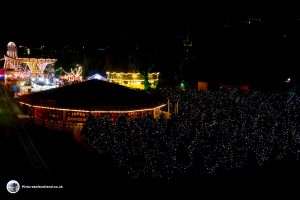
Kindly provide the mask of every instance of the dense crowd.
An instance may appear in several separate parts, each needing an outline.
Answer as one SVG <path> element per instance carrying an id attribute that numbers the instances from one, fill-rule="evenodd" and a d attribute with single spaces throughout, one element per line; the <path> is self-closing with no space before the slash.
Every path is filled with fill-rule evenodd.
<path id="1" fill-rule="evenodd" d="M 300 122 L 299 97 L 295 94 L 289 94 L 280 92 L 242 91 L 235 89 L 230 90 L 208 91 L 182 90 L 166 88 L 160 90 L 166 99 L 170 99 L 170 108 L 173 112 L 178 101 L 178 113 L 173 113 L 168 121 L 162 114 L 157 120 L 149 116 L 143 119 L 136 118 L 129 121 L 124 116 L 120 116 L 114 124 L 108 116 L 98 118 L 90 116 L 87 123 L 82 132 L 83 141 L 102 154 L 107 154 L 111 155 L 115 164 L 119 167 L 127 169 L 129 174 L 134 178 L 141 176 L 150 176 L 158 178 L 169 179 L 187 174 L 213 174 L 220 170 L 226 170 L 244 167 L 253 159 L 259 166 L 268 161 L 283 159 L 291 159 L 298 160 L 300 155 Z"/>

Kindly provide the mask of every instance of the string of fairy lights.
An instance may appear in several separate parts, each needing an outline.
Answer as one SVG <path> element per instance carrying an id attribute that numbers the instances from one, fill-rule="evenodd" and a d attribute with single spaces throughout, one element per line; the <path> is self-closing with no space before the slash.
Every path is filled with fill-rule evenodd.
<path id="1" fill-rule="evenodd" d="M 152 111 L 158 109 L 160 109 L 166 106 L 166 104 L 163 104 L 159 106 L 152 108 L 139 109 L 131 110 L 126 110 L 122 111 L 118 110 L 111 110 L 107 111 L 103 110 L 83 110 L 77 109 L 63 108 L 53 107 L 43 106 L 33 105 L 26 103 L 20 101 L 19 103 L 23 105 L 29 106 L 29 107 L 42 109 L 49 110 L 65 111 L 76 112 L 82 112 L 87 113 L 85 112 L 92 113 L 130 113 L 141 112 Z"/>
<path id="2" fill-rule="evenodd" d="M 212 175 L 227 170 L 243 168 L 250 162 L 259 166 L 263 165 L 267 162 L 284 159 L 300 160 L 300 122 L 299 109 L 300 101 L 298 96 L 293 96 L 281 93 L 268 93 L 257 91 L 243 92 L 238 90 L 209 92 L 187 90 L 183 92 L 176 89 L 160 89 L 161 93 L 173 103 L 179 101 L 179 111 L 177 115 L 173 115 L 169 121 L 162 116 L 156 120 L 151 117 L 138 118 L 128 121 L 126 117 L 120 116 L 114 124 L 108 116 L 98 117 L 90 116 L 82 132 L 83 136 L 83 141 L 101 154 L 110 154 L 116 166 L 126 169 L 131 178 L 136 178 L 146 175 L 164 180 L 173 180 L 180 176 L 188 174 L 204 174 Z"/>

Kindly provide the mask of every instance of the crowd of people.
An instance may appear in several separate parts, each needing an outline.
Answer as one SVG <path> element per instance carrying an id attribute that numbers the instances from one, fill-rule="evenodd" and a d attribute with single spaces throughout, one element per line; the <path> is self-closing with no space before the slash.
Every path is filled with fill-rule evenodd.
<path id="1" fill-rule="evenodd" d="M 83 141 L 101 154 L 108 154 L 112 156 L 114 162 L 117 166 L 127 170 L 131 177 L 149 176 L 167 180 L 188 174 L 214 174 L 221 170 L 227 170 L 244 167 L 253 159 L 257 165 L 262 165 L 266 162 L 281 159 L 288 159 L 299 160 L 300 152 L 300 123 L 299 96 L 282 92 L 242 91 L 236 89 L 212 91 L 181 90 L 176 88 L 167 88 L 158 90 L 166 99 L 170 99 L 170 108 L 172 112 L 178 101 L 178 112 L 171 114 L 171 118 L 167 120 L 162 114 L 157 120 L 150 116 L 143 118 L 136 118 L 129 121 L 124 116 L 120 116 L 114 124 L 108 116 L 97 117 L 90 116 L 82 132 Z"/>

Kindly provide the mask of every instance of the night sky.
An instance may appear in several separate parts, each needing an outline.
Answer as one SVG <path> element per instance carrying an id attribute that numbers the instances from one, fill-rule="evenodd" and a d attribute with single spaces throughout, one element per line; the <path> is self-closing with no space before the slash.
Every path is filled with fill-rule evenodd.
<path id="1" fill-rule="evenodd" d="M 266 79 L 283 80 L 287 77 L 296 77 L 296 71 L 300 63 L 299 58 L 300 52 L 299 48 L 300 42 L 300 15 L 295 12 L 287 12 L 283 10 L 275 10 L 271 13 L 266 9 L 253 9 L 246 5 L 233 9 L 230 5 L 214 7 L 202 4 L 180 3 L 173 4 L 145 3 L 139 5 L 135 4 L 121 3 L 110 5 L 100 3 L 63 5 L 55 3 L 50 3 L 39 9 L 34 8 L 24 2 L 22 6 L 15 7 L 11 12 L 5 11 L 1 13 L 2 22 L 1 41 L 1 52 L 5 52 L 6 45 L 9 41 L 13 41 L 18 45 L 37 47 L 43 45 L 59 48 L 66 46 L 71 46 L 75 48 L 106 48 L 115 44 L 115 48 L 125 51 L 138 45 L 145 52 L 165 58 L 161 63 L 176 64 L 175 58 L 182 47 L 182 39 L 188 35 L 193 42 L 193 56 L 196 60 L 186 71 L 193 71 L 192 79 L 215 79 L 226 80 L 230 79 L 241 80 L 262 80 Z M 14 16 L 16 23 L 9 23 L 8 16 Z M 3 29 L 5 25 L 10 28 Z"/>

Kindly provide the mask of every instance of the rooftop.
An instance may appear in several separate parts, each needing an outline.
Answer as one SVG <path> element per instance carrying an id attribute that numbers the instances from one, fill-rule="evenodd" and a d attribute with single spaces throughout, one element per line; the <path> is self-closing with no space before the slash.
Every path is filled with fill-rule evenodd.
<path id="1" fill-rule="evenodd" d="M 21 96 L 20 98 L 20 102 L 35 106 L 52 107 L 62 109 L 70 109 L 94 111 L 128 111 L 140 109 L 154 108 L 162 105 L 165 102 L 161 96 L 144 91 L 135 90 L 119 85 L 99 80 L 91 80 L 67 86 Z"/>

